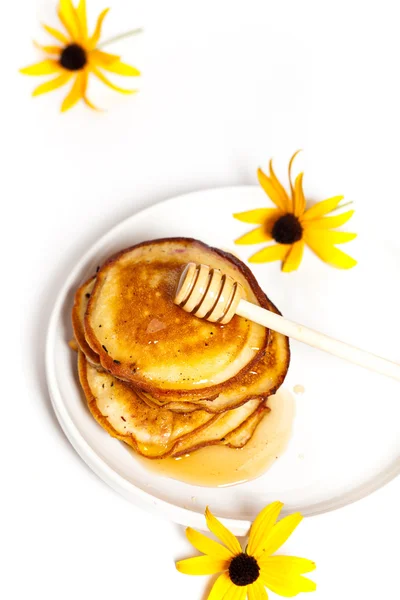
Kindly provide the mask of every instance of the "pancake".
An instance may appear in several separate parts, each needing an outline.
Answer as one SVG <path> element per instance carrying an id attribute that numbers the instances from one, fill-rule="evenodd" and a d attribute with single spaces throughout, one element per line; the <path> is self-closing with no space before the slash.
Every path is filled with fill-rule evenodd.
<path id="1" fill-rule="evenodd" d="M 198 319 L 187 313 L 173 303 L 176 287 L 183 268 L 189 261 L 202 262 L 229 274 L 241 283 L 249 301 L 267 308 L 271 305 L 250 271 L 240 260 L 225 252 L 210 247 L 198 241 L 184 238 L 171 238 L 143 243 L 121 252 L 106 262 L 97 275 L 93 291 L 90 297 L 84 320 L 85 339 L 93 351 L 99 355 L 100 363 L 105 370 L 155 398 L 191 402 L 215 398 L 226 389 L 228 384 L 241 386 L 245 376 L 266 352 L 269 336 L 269 330 L 248 320 L 235 316 L 229 324 L 223 326 Z"/>
<path id="2" fill-rule="evenodd" d="M 94 287 L 96 276 L 93 276 L 80 287 L 78 289 L 75 295 L 74 303 L 72 311 L 72 323 L 75 339 L 79 348 L 85 355 L 88 361 L 97 366 L 100 366 L 99 357 L 97 353 L 92 350 L 86 340 L 84 330 L 84 317 L 90 297 Z"/>
<path id="3" fill-rule="evenodd" d="M 259 424 L 266 416 L 271 411 L 264 401 L 259 407 L 244 423 L 227 435 L 220 442 L 227 446 L 233 448 L 241 448 L 245 446 L 251 438 Z"/>
<path id="4" fill-rule="evenodd" d="M 271 330 L 266 355 L 247 373 L 243 379 L 240 387 L 234 384 L 229 386 L 214 400 L 201 400 L 194 403 L 182 401 L 167 401 L 154 398 L 149 394 L 136 389 L 136 393 L 151 407 L 163 407 L 176 412 L 190 412 L 196 410 L 204 410 L 211 413 L 219 413 L 225 410 L 239 406 L 250 399 L 261 397 L 265 399 L 277 391 L 285 378 L 289 363 L 290 355 L 288 338 Z M 98 368 L 100 367 L 98 355 L 94 355 L 94 359 L 88 355 L 87 349 L 88 345 L 84 337 L 83 328 L 83 319 L 95 279 L 94 277 L 80 287 L 77 291 L 73 313 L 75 337 L 79 340 L 79 345 L 88 360 Z M 270 310 L 280 314 L 274 305 L 268 300 Z M 90 348 L 90 352 L 94 354 Z"/>
<path id="5" fill-rule="evenodd" d="M 87 361 L 81 350 L 78 357 L 78 368 L 80 381 L 91 413 L 101 426 L 112 436 L 122 440 L 141 454 L 149 458 L 157 458 L 182 455 L 207 445 L 219 443 L 247 443 L 255 429 L 256 412 L 259 417 L 262 401 L 255 399 L 238 408 L 216 416 L 200 410 L 187 414 L 178 414 L 166 409 L 154 408 L 149 407 L 132 388 L 106 372 L 99 371 Z M 226 437 L 232 434 L 231 441 Z M 245 425 L 248 420 L 248 430 Z"/>
<path id="6" fill-rule="evenodd" d="M 197 410 L 203 410 L 213 413 L 217 413 L 237 407 L 250 400 L 258 397 L 266 399 L 277 391 L 286 377 L 290 359 L 290 352 L 288 338 L 278 333 L 271 331 L 270 338 L 266 353 L 255 366 L 241 378 L 240 385 L 235 382 L 228 384 L 218 397 L 212 400 L 202 400 L 192 403 L 181 401 L 175 402 L 161 401 L 153 398 L 148 394 L 141 393 L 153 406 L 160 406 L 176 412 L 187 412 Z M 274 307 L 274 312 L 279 312 Z"/>
<path id="7" fill-rule="evenodd" d="M 227 386 L 223 392 L 213 400 L 201 400 L 194 403 L 185 401 L 179 397 L 175 401 L 170 395 L 168 400 L 161 400 L 141 391 L 136 390 L 147 404 L 152 407 L 160 406 L 176 412 L 188 412 L 196 410 L 205 410 L 212 413 L 218 413 L 230 408 L 239 406 L 248 400 L 260 396 L 266 398 L 278 389 L 286 376 L 290 358 L 289 343 L 286 337 L 278 333 L 271 331 L 265 356 L 245 375 L 239 388 L 235 383 Z M 95 281 L 94 276 L 77 290 L 72 316 L 75 336 L 80 348 L 91 363 L 100 369 L 99 358 L 87 344 L 84 334 L 84 316 Z M 267 299 L 269 310 L 280 314 L 276 307 Z"/>
<path id="8" fill-rule="evenodd" d="M 84 318 L 91 293 L 93 289 L 95 281 L 95 276 L 79 287 L 75 295 L 75 299 L 72 314 L 72 320 L 75 339 L 70 342 L 70 346 L 73 342 L 75 350 L 80 349 L 86 357 L 88 361 L 98 369 L 103 370 L 100 364 L 98 355 L 90 347 L 86 341 L 84 330 Z M 167 405 L 169 410 L 173 410 L 177 412 L 189 412 L 195 410 L 200 410 L 201 406 L 187 402 L 178 401 L 177 403 L 158 400 L 136 388 L 135 391 L 146 403 L 149 407 L 160 407 Z M 209 410 L 209 412 L 220 412 L 220 410 Z"/>
<path id="9" fill-rule="evenodd" d="M 231 443 L 237 443 L 239 448 L 241 441 L 243 446 L 249 441 L 261 419 L 257 420 L 257 424 L 251 417 L 258 412 L 264 402 L 263 400 L 256 399 L 249 401 L 237 408 L 220 413 L 208 426 L 201 428 L 191 436 L 185 437 L 178 441 L 174 447 L 172 456 L 176 457 L 188 454 L 205 446 L 220 444 L 225 445 L 226 438 L 230 433 L 237 432 L 238 436 L 232 438 Z M 197 411 L 189 414 L 196 414 Z M 236 431 L 242 427 L 241 431 Z"/>

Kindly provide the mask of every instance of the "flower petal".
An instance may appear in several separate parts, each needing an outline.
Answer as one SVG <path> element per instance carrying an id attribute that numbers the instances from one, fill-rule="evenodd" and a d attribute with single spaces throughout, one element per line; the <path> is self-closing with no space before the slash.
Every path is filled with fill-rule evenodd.
<path id="1" fill-rule="evenodd" d="M 322 243 L 333 245 L 346 243 L 354 240 L 358 235 L 355 233 L 346 232 L 334 230 L 327 230 L 323 229 L 321 230 L 313 230 L 309 231 L 309 235 L 318 242 L 319 241 Z"/>
<path id="2" fill-rule="evenodd" d="M 95 30 L 92 36 L 89 40 L 89 49 L 94 49 L 96 46 L 100 38 L 102 29 L 103 22 L 106 16 L 110 9 L 106 7 L 100 14 L 97 21 L 96 25 Z"/>
<path id="3" fill-rule="evenodd" d="M 190 543 L 199 551 L 213 558 L 223 560 L 228 560 L 232 558 L 233 554 L 225 547 L 192 528 L 188 527 L 186 530 L 186 535 Z"/>
<path id="4" fill-rule="evenodd" d="M 272 239 L 272 235 L 267 233 L 266 232 L 263 226 L 255 229 L 245 234 L 236 240 L 235 243 L 239 245 L 254 244 L 270 241 Z"/>
<path id="5" fill-rule="evenodd" d="M 82 77 L 83 79 L 82 84 L 83 94 L 82 98 L 85 104 L 90 108 L 95 111 L 102 112 L 102 109 L 99 108 L 92 103 L 88 98 L 86 94 L 88 83 L 89 72 L 86 68 L 82 73 Z"/>
<path id="6" fill-rule="evenodd" d="M 232 214 L 234 218 L 242 222 L 253 224 L 263 224 L 265 220 L 273 217 L 278 218 L 282 215 L 282 212 L 276 209 L 272 208 L 262 208 L 260 209 L 255 209 L 239 213 Z"/>
<path id="7" fill-rule="evenodd" d="M 342 200 L 343 200 L 344 196 L 334 196 L 336 197 L 329 198 L 323 201 L 317 203 L 305 212 L 302 218 L 302 222 L 304 222 L 319 218 L 329 213 L 336 208 Z"/>
<path id="8" fill-rule="evenodd" d="M 112 54 L 96 49 L 89 52 L 89 59 L 90 63 L 103 68 L 108 65 L 117 62 L 120 58 L 120 56 Z"/>
<path id="9" fill-rule="evenodd" d="M 294 187 L 293 202 L 293 209 L 295 216 L 300 217 L 304 213 L 306 202 L 304 195 L 303 188 L 303 173 L 300 173 L 296 178 Z"/>
<path id="10" fill-rule="evenodd" d="M 90 54 L 90 62 L 96 66 L 98 66 L 110 72 L 124 76 L 140 76 L 140 71 L 134 67 L 125 63 L 121 62 L 120 57 L 116 55 L 111 54 L 95 49 Z"/>
<path id="11" fill-rule="evenodd" d="M 304 233 L 304 239 L 313 252 L 322 260 L 328 264 L 343 269 L 350 269 L 357 265 L 357 261 L 334 246 L 322 240 L 320 235 L 315 236 L 313 231 L 307 230 Z"/>
<path id="12" fill-rule="evenodd" d="M 307 221 L 306 223 L 303 223 L 305 230 L 324 229 L 334 229 L 343 225 L 348 222 L 353 215 L 355 211 L 354 210 L 350 210 L 335 216 L 318 218 L 311 221 Z"/>
<path id="13" fill-rule="evenodd" d="M 269 163 L 270 177 L 275 188 L 282 198 L 285 198 L 285 201 L 286 209 L 290 211 L 292 208 L 292 203 L 286 191 L 276 176 L 276 175 L 273 168 L 273 163 L 272 158 Z"/>
<path id="14" fill-rule="evenodd" d="M 270 178 L 259 168 L 257 173 L 259 182 L 261 186 L 275 205 L 284 212 L 289 212 L 290 208 L 287 203 L 287 194 L 283 195 L 278 188 L 276 188 L 272 179 Z"/>
<path id="15" fill-rule="evenodd" d="M 64 44 L 68 44 L 69 43 L 69 39 L 61 32 L 52 27 L 42 23 L 42 26 L 49 34 L 60 42 Z"/>
<path id="16" fill-rule="evenodd" d="M 220 598 L 220 600 L 245 600 L 246 598 L 247 590 L 247 586 L 237 586 L 233 585 L 233 587 L 228 590 L 223 598 Z"/>
<path id="17" fill-rule="evenodd" d="M 122 76 L 139 76 L 141 75 L 140 71 L 136 68 L 132 66 L 122 62 L 119 60 L 116 62 L 108 65 L 104 65 L 103 68 L 108 71 Z"/>
<path id="18" fill-rule="evenodd" d="M 227 573 L 222 573 L 217 579 L 212 588 L 207 600 L 218 600 L 225 599 L 227 594 L 231 591 L 234 586 Z"/>
<path id="19" fill-rule="evenodd" d="M 95 67 L 92 67 L 92 71 L 95 76 L 106 85 L 115 91 L 116 91 L 123 94 L 132 94 L 137 92 L 139 90 L 128 90 L 120 87 L 111 82 L 108 78 Z"/>
<path id="20" fill-rule="evenodd" d="M 248 586 L 248 600 L 268 600 L 268 595 L 262 582 L 258 579 L 252 584 Z"/>
<path id="21" fill-rule="evenodd" d="M 308 559 L 290 556 L 269 556 L 260 561 L 261 569 L 263 571 L 274 572 L 274 573 L 278 571 L 290 577 L 297 576 L 316 570 L 316 563 Z"/>
<path id="22" fill-rule="evenodd" d="M 72 76 L 72 74 L 66 73 L 62 73 L 61 75 L 36 87 L 32 94 L 34 96 L 38 96 L 42 94 L 47 93 L 56 89 L 60 88 L 68 82 Z"/>
<path id="23" fill-rule="evenodd" d="M 255 557 L 263 551 L 263 545 L 267 536 L 268 536 L 276 521 L 283 506 L 283 502 L 273 502 L 265 507 L 258 515 L 252 525 L 250 530 L 247 550 L 248 554 L 255 556 Z M 271 247 L 276 249 L 276 246 Z"/>
<path id="24" fill-rule="evenodd" d="M 79 0 L 79 2 L 76 10 L 76 14 L 78 19 L 80 30 L 81 38 L 84 43 L 86 43 L 88 35 L 87 20 L 86 0 Z"/>
<path id="25" fill-rule="evenodd" d="M 302 520 L 303 518 L 300 513 L 294 513 L 286 517 L 285 517 L 275 524 L 266 538 L 264 538 L 263 543 L 259 550 L 255 556 L 257 559 L 262 559 L 275 553 L 287 540 Z"/>
<path id="26" fill-rule="evenodd" d="M 302 592 L 310 592 L 316 590 L 316 583 L 302 576 L 287 576 L 285 572 L 281 573 L 278 571 L 265 573 L 264 570 L 261 570 L 260 578 L 264 585 L 273 592 L 284 597 L 293 597 Z"/>
<path id="27" fill-rule="evenodd" d="M 85 94 L 83 97 L 83 99 L 84 103 L 90 108 L 95 111 L 103 112 L 103 109 L 101 109 L 93 104 L 88 98 Z"/>
<path id="28" fill-rule="evenodd" d="M 242 552 L 242 549 L 239 542 L 235 536 L 212 514 L 207 506 L 205 513 L 206 520 L 207 526 L 212 533 L 234 554 L 238 554 Z"/>
<path id="29" fill-rule="evenodd" d="M 316 587 L 316 583 L 300 575 L 313 571 L 316 567 L 315 562 L 306 559 L 288 556 L 270 556 L 261 561 L 261 565 L 260 578 L 267 587 L 276 593 L 286 597 L 292 597 L 301 592 L 306 592 L 315 591 Z"/>
<path id="30" fill-rule="evenodd" d="M 176 564 L 176 568 L 179 572 L 190 575 L 210 575 L 226 571 L 229 567 L 229 561 L 216 559 L 206 556 L 200 556 L 179 561 Z"/>
<path id="31" fill-rule="evenodd" d="M 61 107 L 61 112 L 65 112 L 73 107 L 78 101 L 84 97 L 86 90 L 86 85 L 87 79 L 84 71 L 80 71 L 76 77 L 75 81 L 69 93 L 64 100 Z"/>
<path id="32" fill-rule="evenodd" d="M 304 249 L 304 240 L 299 240 L 292 245 L 290 250 L 285 259 L 282 268 L 282 272 L 291 272 L 297 270 L 301 263 L 303 255 Z"/>
<path id="33" fill-rule="evenodd" d="M 63 51 L 63 47 L 59 46 L 49 45 L 42 45 L 35 41 L 34 42 L 35 47 L 45 52 L 50 54 L 54 54 L 59 56 L 62 52 Z"/>
<path id="34" fill-rule="evenodd" d="M 36 76 L 58 73 L 62 70 L 57 60 L 50 59 L 46 59 L 33 65 L 20 69 L 21 74 Z"/>
<path id="35" fill-rule="evenodd" d="M 288 169 L 288 175 L 291 191 L 293 197 L 294 191 L 292 180 L 292 172 L 291 174 L 293 163 L 298 154 L 303 150 L 299 149 L 293 154 L 289 162 Z"/>
<path id="36" fill-rule="evenodd" d="M 271 262 L 279 260 L 284 260 L 290 250 L 291 246 L 289 245 L 275 244 L 277 245 L 271 245 L 263 249 L 251 256 L 248 260 L 252 263 L 262 263 Z"/>
<path id="37" fill-rule="evenodd" d="M 77 41 L 80 40 L 80 34 L 79 23 L 76 11 L 73 5 L 71 0 L 60 0 L 59 4 L 58 13 L 59 17 L 65 28 L 73 40 Z"/>

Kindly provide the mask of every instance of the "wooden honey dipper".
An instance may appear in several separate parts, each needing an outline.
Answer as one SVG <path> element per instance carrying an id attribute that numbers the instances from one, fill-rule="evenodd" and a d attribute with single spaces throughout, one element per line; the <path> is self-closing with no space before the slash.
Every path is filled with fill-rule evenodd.
<path id="1" fill-rule="evenodd" d="M 199 318 L 203 318 L 211 322 L 216 322 L 223 325 L 229 323 L 235 314 L 245 318 L 284 335 L 381 374 L 400 380 L 400 365 L 391 361 L 370 353 L 286 319 L 279 315 L 245 300 L 245 293 L 242 285 L 230 276 L 203 264 L 198 265 L 191 262 L 184 268 L 177 287 L 174 303 L 186 311 Z"/>

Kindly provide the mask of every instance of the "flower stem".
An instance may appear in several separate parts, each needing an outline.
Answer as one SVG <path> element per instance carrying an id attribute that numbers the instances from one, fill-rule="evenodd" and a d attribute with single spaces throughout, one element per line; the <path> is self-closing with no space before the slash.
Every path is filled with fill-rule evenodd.
<path id="1" fill-rule="evenodd" d="M 143 32 L 143 28 L 137 28 L 118 35 L 112 38 L 107 39 L 99 44 L 98 43 L 98 48 L 104 47 L 108 45 L 121 40 L 132 36 Z"/>

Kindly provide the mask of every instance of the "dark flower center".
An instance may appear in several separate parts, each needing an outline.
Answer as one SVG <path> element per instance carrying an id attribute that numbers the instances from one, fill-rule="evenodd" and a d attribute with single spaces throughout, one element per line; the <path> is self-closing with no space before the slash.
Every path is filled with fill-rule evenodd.
<path id="1" fill-rule="evenodd" d="M 272 236 L 275 240 L 277 242 L 281 244 L 292 244 L 298 241 L 302 238 L 303 229 L 301 224 L 297 217 L 293 213 L 288 213 L 277 220 L 274 225 L 272 229 Z"/>
<path id="2" fill-rule="evenodd" d="M 86 52 L 80 45 L 76 44 L 70 44 L 64 48 L 61 54 L 60 61 L 61 66 L 66 69 L 71 71 L 75 71 L 80 70 L 86 65 L 87 61 L 87 57 Z"/>
<path id="3" fill-rule="evenodd" d="M 252 584 L 259 578 L 260 568 L 255 558 L 245 553 L 241 553 L 233 558 L 229 567 L 229 576 L 232 582 L 237 586 L 244 586 Z"/>

